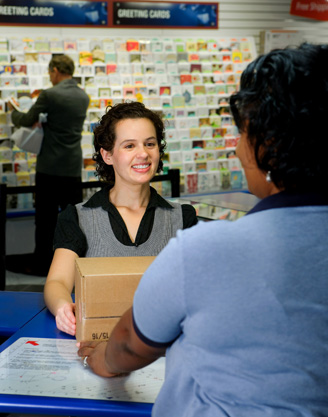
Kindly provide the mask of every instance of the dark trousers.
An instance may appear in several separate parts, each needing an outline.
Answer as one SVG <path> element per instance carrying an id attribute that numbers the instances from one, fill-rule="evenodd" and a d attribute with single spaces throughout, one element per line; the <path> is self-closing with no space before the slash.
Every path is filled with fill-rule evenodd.
<path id="1" fill-rule="evenodd" d="M 74 205 L 82 202 L 82 198 L 81 177 L 54 176 L 36 172 L 35 182 L 36 186 L 35 197 L 35 260 L 41 268 L 49 269 L 53 255 L 53 241 L 59 210 L 65 209 L 68 204 Z"/>

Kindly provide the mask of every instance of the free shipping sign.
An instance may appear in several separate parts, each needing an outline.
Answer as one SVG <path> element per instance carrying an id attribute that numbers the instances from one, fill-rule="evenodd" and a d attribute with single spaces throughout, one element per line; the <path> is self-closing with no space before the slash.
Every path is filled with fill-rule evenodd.
<path id="1" fill-rule="evenodd" d="M 291 4 L 290 13 L 292 15 L 323 21 L 328 21 L 328 0 L 292 0 Z"/>

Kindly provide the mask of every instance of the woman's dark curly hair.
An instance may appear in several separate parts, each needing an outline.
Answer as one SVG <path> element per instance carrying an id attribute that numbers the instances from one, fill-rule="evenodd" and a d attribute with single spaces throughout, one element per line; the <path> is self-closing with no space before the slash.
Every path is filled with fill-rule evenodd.
<path id="1" fill-rule="evenodd" d="M 273 183 L 280 189 L 292 192 L 327 190 L 328 178 L 327 150 L 328 146 L 327 122 L 328 116 L 328 74 L 325 62 L 328 62 L 328 45 L 313 45 L 305 43 L 297 48 L 290 47 L 279 50 L 274 50 L 265 55 L 260 56 L 247 66 L 241 77 L 240 91 L 230 97 L 231 108 L 236 124 L 240 131 L 247 133 L 249 142 L 254 148 L 256 160 L 260 169 L 266 172 L 270 171 Z"/>
<path id="2" fill-rule="evenodd" d="M 123 102 L 108 108 L 106 113 L 102 117 L 94 131 L 94 142 L 95 152 L 92 159 L 97 163 L 96 168 L 97 176 L 101 179 L 112 184 L 115 182 L 115 173 L 112 165 L 108 165 L 104 162 L 100 152 L 101 147 L 107 151 L 111 151 L 113 150 L 116 138 L 116 134 L 115 129 L 118 122 L 125 119 L 134 119 L 145 118 L 151 121 L 156 131 L 156 137 L 159 147 L 160 159 L 157 171 L 159 173 L 163 168 L 163 163 L 162 159 L 166 145 L 164 134 L 164 124 L 160 115 L 156 112 L 146 108 L 144 104 L 137 102 Z"/>

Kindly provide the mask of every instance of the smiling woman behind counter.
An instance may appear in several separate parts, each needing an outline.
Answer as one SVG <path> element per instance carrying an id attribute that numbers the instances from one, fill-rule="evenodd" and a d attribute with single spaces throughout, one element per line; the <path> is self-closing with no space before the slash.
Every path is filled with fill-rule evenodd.
<path id="1" fill-rule="evenodd" d="M 163 165 L 162 158 L 165 146 L 163 121 L 159 115 L 138 102 L 119 103 L 109 109 L 101 119 L 94 132 L 95 153 L 93 158 L 97 164 L 97 176 L 109 184 L 90 198 L 86 203 L 81 203 L 75 206 L 69 206 L 59 215 L 54 242 L 54 256 L 44 289 L 44 294 L 46 305 L 55 317 L 58 329 L 75 336 L 76 327 L 75 308 L 71 295 L 74 286 L 75 266 L 75 259 L 79 257 L 146 256 L 156 256 L 176 234 L 177 230 L 191 227 L 197 223 L 196 212 L 192 206 L 169 202 L 163 199 L 150 184 L 151 179 L 162 170 Z"/>

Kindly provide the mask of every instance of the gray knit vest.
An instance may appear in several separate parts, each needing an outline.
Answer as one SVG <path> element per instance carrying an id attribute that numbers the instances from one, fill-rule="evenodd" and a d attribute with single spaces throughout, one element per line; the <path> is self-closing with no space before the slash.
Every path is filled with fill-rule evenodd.
<path id="1" fill-rule="evenodd" d="M 179 203 L 169 203 L 174 207 L 171 209 L 156 207 L 153 228 L 148 240 L 138 246 L 127 246 L 118 241 L 113 232 L 109 219 L 108 212 L 99 207 L 95 208 L 91 208 L 83 207 L 83 203 L 76 205 L 80 227 L 86 237 L 88 246 L 86 257 L 113 257 L 136 256 L 156 256 L 167 244 L 170 238 L 176 236 L 177 230 L 182 229 L 183 225 L 182 209 Z"/>

